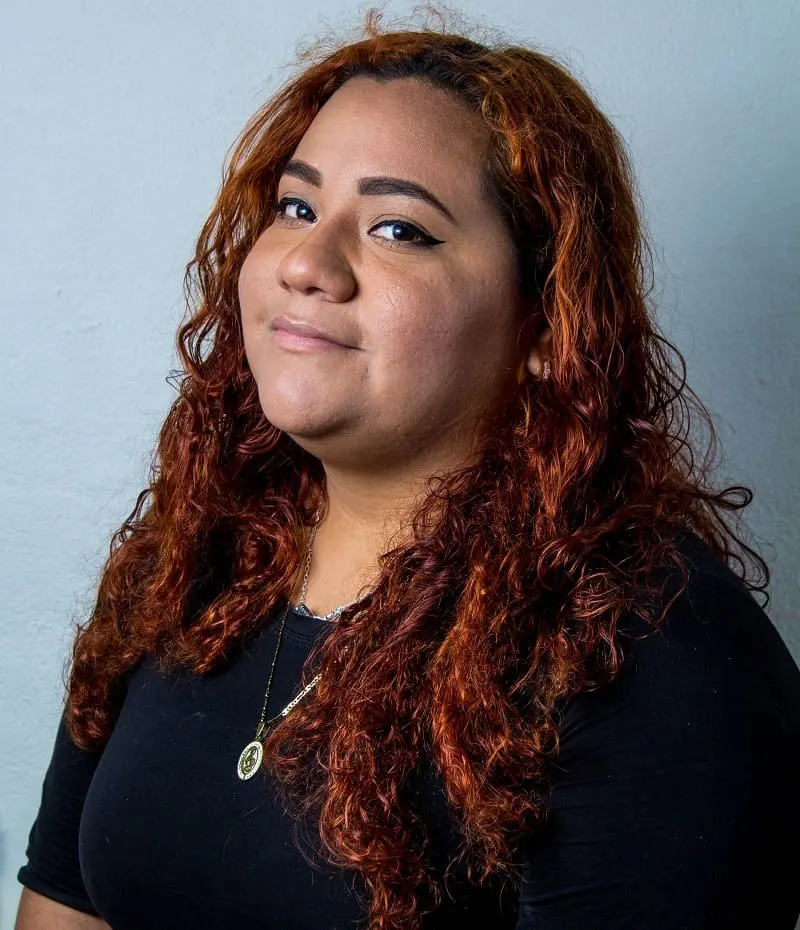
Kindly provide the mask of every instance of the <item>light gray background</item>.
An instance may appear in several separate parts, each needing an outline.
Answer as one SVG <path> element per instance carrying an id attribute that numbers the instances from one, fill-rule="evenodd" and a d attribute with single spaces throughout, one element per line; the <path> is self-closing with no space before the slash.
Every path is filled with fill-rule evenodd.
<path id="1" fill-rule="evenodd" d="M 0 528 L 3 605 L 0 657 L 0 928 L 11 928 L 19 892 L 15 878 L 35 811 L 57 721 L 71 620 L 89 610 L 110 538 L 142 489 L 156 432 L 174 393 L 163 380 L 175 363 L 173 342 L 182 309 L 181 280 L 194 240 L 217 192 L 223 156 L 247 118 L 286 75 L 297 44 L 329 25 L 354 25 L 365 6 L 319 0 L 295 4 L 247 2 L 54 2 L 30 1 L 7 7 L 0 23 L 0 189 L 2 350 Z M 800 556 L 800 507 L 798 503 L 798 359 L 800 200 L 800 121 L 798 114 L 800 19 L 795 0 L 636 3 L 613 0 L 505 0 L 492 5 L 464 2 L 461 10 L 559 54 L 591 89 L 631 146 L 657 256 L 658 293 L 664 327 L 687 358 L 690 381 L 715 416 L 726 455 L 721 477 L 750 486 L 756 495 L 748 517 L 774 574 L 770 614 L 798 658 L 798 563 Z M 410 9 L 398 3 L 387 7 L 390 14 Z"/>

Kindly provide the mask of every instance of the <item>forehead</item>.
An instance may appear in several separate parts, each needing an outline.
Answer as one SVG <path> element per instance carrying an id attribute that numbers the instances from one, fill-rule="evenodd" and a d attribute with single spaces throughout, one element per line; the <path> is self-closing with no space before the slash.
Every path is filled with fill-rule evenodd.
<path id="1" fill-rule="evenodd" d="M 396 174 L 436 188 L 438 192 L 452 197 L 475 196 L 479 190 L 487 143 L 487 131 L 480 117 L 447 92 L 416 79 L 404 78 L 383 83 L 368 77 L 359 76 L 349 80 L 333 94 L 319 111 L 294 152 L 296 157 L 310 162 L 322 172 L 324 185 L 354 184 L 358 177 L 370 174 Z"/>

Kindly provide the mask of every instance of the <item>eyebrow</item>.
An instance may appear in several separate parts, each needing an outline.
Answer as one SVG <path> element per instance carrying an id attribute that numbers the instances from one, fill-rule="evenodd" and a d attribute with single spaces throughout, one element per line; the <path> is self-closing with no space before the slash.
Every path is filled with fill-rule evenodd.
<path id="1" fill-rule="evenodd" d="M 455 224 L 456 220 L 450 210 L 432 193 L 423 186 L 413 181 L 385 176 L 364 177 L 358 181 L 358 194 L 375 196 L 395 194 L 412 197 L 428 203 L 439 211 Z M 292 159 L 285 166 L 281 176 L 286 175 L 296 177 L 318 188 L 322 187 L 322 176 L 320 171 L 302 160 Z"/>

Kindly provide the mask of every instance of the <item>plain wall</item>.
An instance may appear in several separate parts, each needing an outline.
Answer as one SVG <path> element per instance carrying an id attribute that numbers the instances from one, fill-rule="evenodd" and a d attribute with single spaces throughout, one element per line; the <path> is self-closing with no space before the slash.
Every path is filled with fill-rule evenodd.
<path id="1" fill-rule="evenodd" d="M 0 28 L 0 302 L 3 331 L 0 468 L 0 534 L 3 601 L 0 659 L 0 928 L 11 928 L 20 889 L 16 880 L 55 734 L 72 619 L 86 617 L 112 533 L 127 515 L 144 483 L 157 429 L 174 394 L 164 379 L 175 365 L 174 336 L 182 311 L 182 275 L 197 233 L 217 193 L 223 156 L 248 116 L 287 75 L 297 44 L 329 26 L 355 26 L 366 6 L 317 0 L 298 5 L 248 2 L 29 2 L 7 7 Z M 589 87 L 630 145 L 657 259 L 657 292 L 662 326 L 687 359 L 689 382 L 714 414 L 725 456 L 719 479 L 752 487 L 756 499 L 746 515 L 773 573 L 769 613 L 797 658 L 800 532 L 798 428 L 799 374 L 800 110 L 800 17 L 794 0 L 636 3 L 618 0 L 506 1 L 492 5 L 462 3 L 462 11 L 560 56 Z M 410 9 L 395 3 L 389 15 Z"/>

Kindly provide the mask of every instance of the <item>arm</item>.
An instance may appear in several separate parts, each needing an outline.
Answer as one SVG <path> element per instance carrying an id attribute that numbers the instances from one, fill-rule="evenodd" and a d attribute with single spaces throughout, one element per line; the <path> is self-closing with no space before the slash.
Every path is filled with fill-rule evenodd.
<path id="1" fill-rule="evenodd" d="M 23 888 L 21 896 L 14 930 L 110 930 L 109 925 L 99 918 L 63 905 L 27 888 Z"/>
<path id="2" fill-rule="evenodd" d="M 24 885 L 17 920 L 17 930 L 96 928 L 105 927 L 85 888 L 79 862 L 78 840 L 84 801 L 102 753 L 82 750 L 74 744 L 68 735 L 63 714 L 59 724 L 49 766 L 43 782 L 40 808 L 29 835 L 26 853 L 28 861 L 19 871 L 18 879 Z"/>
<path id="3" fill-rule="evenodd" d="M 616 681 L 592 693 L 582 692 L 566 707 L 561 726 L 561 751 L 554 763 L 544 829 L 527 842 L 523 858 L 518 930 L 606 930 L 747 930 L 754 927 L 793 930 L 800 908 L 800 893 L 792 854 L 800 821 L 796 786 L 800 780 L 800 672 L 759 606 L 730 586 L 705 583 L 691 592 L 696 613 L 683 600 L 671 608 L 663 632 L 629 644 L 623 671 Z"/>

